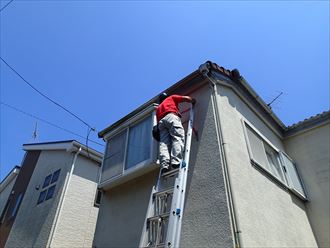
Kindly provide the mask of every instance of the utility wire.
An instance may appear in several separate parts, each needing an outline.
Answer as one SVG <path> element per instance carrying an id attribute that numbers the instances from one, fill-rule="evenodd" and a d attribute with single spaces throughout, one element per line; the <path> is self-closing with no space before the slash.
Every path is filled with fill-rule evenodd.
<path id="1" fill-rule="evenodd" d="M 73 132 L 65 128 L 59 126 L 48 121 L 38 117 L 32 114 L 26 112 L 15 107 L 0 101 L 1 105 L 3 105 L 14 110 L 23 114 L 29 116 L 47 124 L 62 130 L 77 136 L 81 138 L 86 139 L 86 143 L 87 141 L 87 140 L 91 142 L 104 147 L 105 145 L 89 139 L 83 136 Z"/>
<path id="2" fill-rule="evenodd" d="M 5 6 L 0 9 L 0 12 L 4 10 L 7 6 L 13 2 L 15 0 L 12 0 L 8 2 Z"/>
<path id="3" fill-rule="evenodd" d="M 18 76 L 28 85 L 34 90 L 42 96 L 56 105 L 64 110 L 68 113 L 70 114 L 79 120 L 83 123 L 93 131 L 95 131 L 95 128 L 92 127 L 87 123 L 79 117 L 66 108 L 64 107 L 60 104 L 56 102 L 46 95 L 40 91 L 30 83 L 21 75 L 11 66 L 0 56 L 0 58 L 3 62 L 5 64 Z"/>

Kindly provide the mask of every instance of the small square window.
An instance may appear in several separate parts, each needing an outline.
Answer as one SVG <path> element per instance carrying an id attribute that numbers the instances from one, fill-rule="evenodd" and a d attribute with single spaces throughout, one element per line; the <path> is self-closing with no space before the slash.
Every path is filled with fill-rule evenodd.
<path id="1" fill-rule="evenodd" d="M 53 197 L 55 190 L 55 186 L 57 185 L 54 185 L 50 187 L 49 186 L 45 200 L 51 199 Z"/>
<path id="2" fill-rule="evenodd" d="M 37 204 L 38 204 L 42 203 L 45 199 L 47 190 L 43 190 L 45 191 L 40 192 Z"/>
<path id="3" fill-rule="evenodd" d="M 42 189 L 43 188 L 44 188 L 48 186 L 49 186 L 52 176 L 52 174 L 51 174 L 47 176 L 44 181 Z"/>
<path id="4" fill-rule="evenodd" d="M 60 169 L 56 171 L 53 173 L 53 175 L 51 181 L 51 183 L 53 183 L 57 181 L 59 177 L 60 173 Z"/>

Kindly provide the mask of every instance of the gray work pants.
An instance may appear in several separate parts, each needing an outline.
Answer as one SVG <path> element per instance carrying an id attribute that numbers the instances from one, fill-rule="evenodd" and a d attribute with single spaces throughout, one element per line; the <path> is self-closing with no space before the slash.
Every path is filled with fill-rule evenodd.
<path id="1" fill-rule="evenodd" d="M 184 141 L 184 130 L 181 122 L 181 118 L 171 112 L 164 117 L 160 120 L 158 125 L 160 133 L 159 151 L 159 155 L 160 163 L 162 168 L 169 168 L 169 164 L 175 165 L 179 165 L 181 162 L 183 157 Z"/>

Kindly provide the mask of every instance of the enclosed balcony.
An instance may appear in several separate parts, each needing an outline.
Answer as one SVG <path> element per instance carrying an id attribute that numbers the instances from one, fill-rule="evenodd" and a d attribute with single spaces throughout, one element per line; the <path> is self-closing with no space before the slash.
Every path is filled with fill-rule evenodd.
<path id="1" fill-rule="evenodd" d="M 116 127 L 110 130 L 104 137 L 107 143 L 105 153 L 103 160 L 101 174 L 99 184 L 99 188 L 106 190 L 140 176 L 154 169 L 158 168 L 156 161 L 157 161 L 157 142 L 152 137 L 152 128 L 156 123 L 155 110 L 157 105 L 153 104 L 147 108 L 121 123 Z"/>

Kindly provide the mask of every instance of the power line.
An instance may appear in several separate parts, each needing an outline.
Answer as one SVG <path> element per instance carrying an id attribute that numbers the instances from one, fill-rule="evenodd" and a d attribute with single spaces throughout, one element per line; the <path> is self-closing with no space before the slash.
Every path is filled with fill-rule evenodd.
<path id="1" fill-rule="evenodd" d="M 4 10 L 7 6 L 13 2 L 15 0 L 12 0 L 8 2 L 5 6 L 0 9 L 0 12 Z"/>
<path id="2" fill-rule="evenodd" d="M 20 74 L 11 66 L 0 56 L 0 58 L 3 62 L 5 64 L 18 76 L 28 85 L 34 90 L 42 96 L 53 103 L 54 104 L 66 111 L 66 112 L 70 114 L 79 120 L 87 126 L 93 131 L 95 131 L 95 128 L 91 127 L 90 125 L 75 114 L 71 112 L 71 111 L 64 107 L 60 104 L 56 102 L 46 95 L 40 91 L 30 83 Z"/>
<path id="3" fill-rule="evenodd" d="M 104 147 L 105 145 L 89 139 L 83 136 L 73 132 L 65 128 L 59 126 L 48 121 L 38 117 L 32 114 L 26 112 L 15 107 L 10 105 L 3 102 L 0 102 L 1 104 L 16 111 L 31 117 L 36 119 L 47 124 L 62 130 L 71 134 L 75 135 L 79 137 L 87 140 L 91 142 L 99 145 Z"/>

